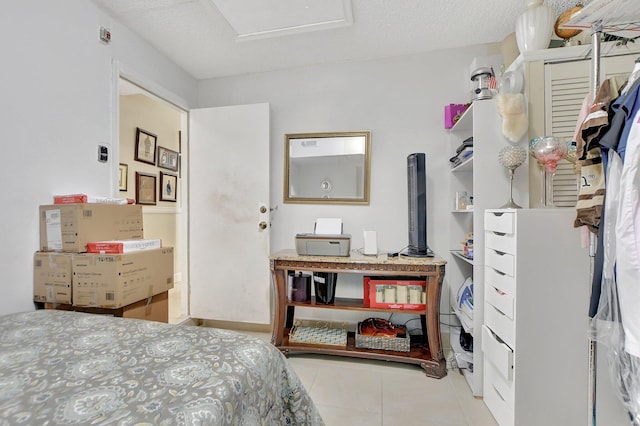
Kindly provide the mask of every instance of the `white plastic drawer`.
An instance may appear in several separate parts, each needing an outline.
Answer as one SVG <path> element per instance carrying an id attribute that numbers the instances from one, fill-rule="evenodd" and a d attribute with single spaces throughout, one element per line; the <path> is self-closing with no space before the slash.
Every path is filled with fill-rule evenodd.
<path id="1" fill-rule="evenodd" d="M 514 400 L 513 383 L 506 383 L 495 370 L 491 363 L 485 363 L 483 387 L 483 400 L 489 409 L 499 425 L 504 426 L 514 425 L 515 418 L 514 413 Z"/>
<path id="2" fill-rule="evenodd" d="M 511 295 L 515 300 L 516 290 L 516 280 L 513 276 L 504 274 L 503 272 L 497 271 L 493 267 L 485 266 L 485 281 L 486 285 L 492 286 L 499 290 Z"/>
<path id="3" fill-rule="evenodd" d="M 515 234 L 503 234 L 497 233 L 493 231 L 487 231 L 485 235 L 485 246 L 488 248 L 494 249 L 498 251 L 513 254 L 515 254 Z"/>
<path id="4" fill-rule="evenodd" d="M 509 318 L 513 320 L 514 318 L 514 301 L 513 297 L 509 294 L 497 289 L 488 283 L 485 283 L 485 302 L 489 303 L 502 313 Z"/>
<path id="5" fill-rule="evenodd" d="M 511 254 L 498 251 L 488 248 L 485 252 L 485 265 L 491 267 L 500 272 L 507 274 L 507 275 L 514 276 L 514 256 Z"/>
<path id="6" fill-rule="evenodd" d="M 485 221 L 484 226 L 486 231 L 494 231 L 499 233 L 512 234 L 514 233 L 514 213 L 510 212 L 497 212 L 485 211 Z"/>
<path id="7" fill-rule="evenodd" d="M 485 325 L 491 329 L 495 334 L 511 348 L 515 350 L 515 326 L 514 321 L 498 310 L 491 304 L 485 303 Z"/>
<path id="8" fill-rule="evenodd" d="M 507 381 L 510 382 L 513 380 L 513 350 L 499 340 L 495 334 L 490 329 L 483 325 L 482 330 L 482 349 L 484 353 L 485 359 L 489 361 L 500 375 Z"/>

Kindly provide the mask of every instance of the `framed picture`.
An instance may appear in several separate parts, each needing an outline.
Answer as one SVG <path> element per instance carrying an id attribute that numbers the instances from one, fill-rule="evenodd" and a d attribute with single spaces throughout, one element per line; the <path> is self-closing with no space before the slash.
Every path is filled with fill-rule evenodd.
<path id="1" fill-rule="evenodd" d="M 160 172 L 160 201 L 176 202 L 177 198 L 177 185 L 178 179 L 176 175 L 170 174 L 164 172 Z"/>
<path id="2" fill-rule="evenodd" d="M 119 190 L 122 191 L 127 191 L 128 185 L 128 165 L 124 163 L 120 163 L 119 166 Z"/>
<path id="3" fill-rule="evenodd" d="M 136 172 L 136 203 L 144 205 L 156 205 L 156 177 L 155 175 L 138 172 Z"/>
<path id="4" fill-rule="evenodd" d="M 157 136 L 140 128 L 136 128 L 136 136 L 135 155 L 134 159 L 141 162 L 155 165 Z"/>
<path id="5" fill-rule="evenodd" d="M 158 167 L 163 168 L 174 171 L 178 171 L 179 163 L 179 153 L 175 151 L 159 146 L 158 147 Z"/>

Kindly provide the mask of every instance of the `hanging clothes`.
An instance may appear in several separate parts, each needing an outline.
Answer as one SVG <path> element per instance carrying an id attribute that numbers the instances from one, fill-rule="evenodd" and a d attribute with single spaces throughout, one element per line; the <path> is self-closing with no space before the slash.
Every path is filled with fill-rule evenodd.
<path id="1" fill-rule="evenodd" d="M 637 307 L 640 303 L 640 87 L 640 81 L 635 81 L 623 89 L 622 94 L 611 103 L 608 128 L 599 138 L 598 144 L 601 150 L 604 167 L 607 171 L 605 201 L 598 233 L 597 248 L 594 266 L 594 286 L 598 275 L 600 275 L 599 300 L 596 313 L 592 315 L 594 295 L 593 291 L 590 309 L 592 339 L 604 344 L 607 351 L 607 362 L 615 389 L 628 412 L 632 425 L 640 425 L 640 318 L 637 314 Z"/>
<path id="2" fill-rule="evenodd" d="M 600 98 L 611 97 L 620 91 L 625 94 L 616 97 L 609 103 L 606 124 L 604 119 L 600 116 L 596 122 L 600 126 L 594 131 L 587 131 L 587 137 L 592 147 L 597 143 L 597 150 L 592 148 L 590 158 L 586 160 L 589 167 L 589 161 L 595 161 L 596 165 L 587 170 L 581 171 L 581 175 L 591 175 L 593 179 L 593 187 L 602 188 L 602 192 L 593 189 L 592 193 L 601 194 L 603 203 L 606 196 L 604 175 L 603 171 L 607 168 L 609 150 L 618 150 L 623 132 L 633 109 L 636 105 L 640 106 L 640 102 L 635 102 L 640 90 L 640 78 L 630 85 L 615 78 L 606 80 L 601 87 L 604 93 Z M 589 229 L 597 234 L 593 273 L 592 276 L 591 295 L 589 307 L 589 317 L 593 318 L 597 311 L 600 301 L 602 274 L 604 259 L 603 234 L 602 229 L 599 225 L 601 221 L 605 221 L 606 211 L 595 208 L 590 211 L 579 213 L 580 200 L 577 207 L 577 216 L 582 215 L 582 219 L 576 219 L 575 227 L 581 224 L 590 224 Z M 601 109 L 607 108 L 603 102 L 600 106 Z M 588 148 L 583 139 L 584 149 Z M 584 184 L 587 179 L 581 178 Z M 589 217 L 588 221 L 583 218 Z"/>
<path id="3" fill-rule="evenodd" d="M 638 121 L 640 117 L 640 79 L 636 79 L 622 90 L 623 94 L 611 103 L 611 113 L 610 124 L 605 134 L 600 137 L 599 145 L 602 150 L 604 164 L 606 164 L 609 153 L 616 152 L 620 158 L 623 172 L 619 184 L 610 185 L 607 181 L 607 197 L 615 192 L 616 198 L 620 192 L 620 202 L 616 209 L 617 218 L 611 218 L 616 224 L 615 244 L 618 248 L 616 259 L 616 270 L 621 280 L 618 280 L 619 294 L 625 296 L 620 299 L 621 318 L 625 332 L 625 349 L 636 356 L 640 356 L 640 319 L 636 322 L 634 312 L 640 299 L 640 267 L 636 264 L 640 263 L 640 240 L 638 218 L 638 191 L 640 187 L 640 174 L 638 170 L 640 158 L 640 150 L 637 146 L 640 142 L 640 131 Z M 594 267 L 594 281 L 592 285 L 592 297 L 590 309 L 590 316 L 594 313 L 594 284 L 601 272 L 601 257 L 597 255 L 602 253 L 602 236 L 599 232 L 598 245 Z M 607 221 L 610 219 L 603 216 L 602 220 Z M 632 154 L 631 158 L 626 158 L 628 153 Z M 599 294 L 599 289 L 595 289 Z"/>
<path id="4" fill-rule="evenodd" d="M 577 141 L 581 177 L 574 226 L 578 227 L 585 225 L 592 232 L 597 235 L 589 312 L 589 317 L 593 317 L 597 312 L 600 299 L 602 276 L 602 269 L 604 261 L 603 234 L 601 225 L 605 213 L 603 209 L 606 193 L 606 185 L 605 172 L 607 165 L 607 149 L 602 142 L 609 135 L 615 116 L 615 105 L 620 99 L 620 92 L 626 83 L 616 78 L 611 78 L 604 81 L 600 87 L 589 113 L 581 125 L 581 131 Z"/>
<path id="5" fill-rule="evenodd" d="M 610 121 L 610 127 L 600 140 L 600 146 L 603 148 L 613 149 L 617 151 L 624 162 L 627 140 L 630 128 L 631 119 L 635 114 L 640 106 L 640 100 L 637 98 L 640 93 L 640 79 L 636 79 L 624 88 L 621 96 L 611 103 L 611 112 L 613 116 Z"/>
<path id="6" fill-rule="evenodd" d="M 612 99 L 609 82 L 605 81 L 600 87 L 586 117 L 583 122 L 579 123 L 580 129 L 576 140 L 577 146 L 578 163 L 580 167 L 580 183 L 576 208 L 576 218 L 574 222 L 574 227 L 586 226 L 593 233 L 598 234 L 602 217 L 605 198 L 605 170 L 602 160 L 601 152 L 598 142 L 601 135 L 609 125 L 608 107 Z M 602 266 L 603 264 L 602 249 L 601 244 L 596 251 L 596 258 L 594 264 L 594 272 L 592 276 L 591 295 L 589 309 L 589 317 L 593 318 L 598 309 L 601 291 Z M 601 243 L 600 235 L 596 242 Z"/>
<path id="7" fill-rule="evenodd" d="M 616 278 L 620 300 L 621 317 L 625 334 L 625 350 L 636 357 L 640 357 L 640 316 L 636 313 L 640 304 L 640 162 L 640 108 L 635 108 L 636 113 L 625 128 L 629 130 L 627 139 L 620 141 L 619 146 L 624 146 L 626 153 L 624 158 L 619 190 L 620 194 L 620 202 L 616 226 Z M 636 103 L 640 106 L 640 102 Z"/>
<path id="8" fill-rule="evenodd" d="M 574 223 L 575 228 L 586 225 L 592 233 L 597 233 L 601 217 L 605 191 L 605 181 L 600 148 L 598 144 L 600 135 L 605 131 L 609 123 L 608 110 L 609 104 L 612 100 L 609 81 L 605 81 L 600 87 L 587 116 L 581 126 L 581 130 L 577 139 L 577 150 L 581 172 L 579 193 L 576 208 L 576 219 Z"/>

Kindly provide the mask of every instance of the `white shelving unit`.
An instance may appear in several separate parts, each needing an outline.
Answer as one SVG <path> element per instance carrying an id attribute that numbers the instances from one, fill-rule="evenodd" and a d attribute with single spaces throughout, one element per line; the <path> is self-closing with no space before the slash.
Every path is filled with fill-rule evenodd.
<path id="1" fill-rule="evenodd" d="M 450 294 L 451 308 L 462 328 L 473 336 L 473 353 L 465 352 L 459 345 L 459 335 L 453 330 L 450 335 L 452 348 L 459 366 L 468 382 L 474 396 L 481 396 L 483 391 L 483 357 L 481 349 L 481 327 L 483 323 L 484 265 L 484 232 L 483 217 L 485 209 L 502 207 L 509 199 L 509 183 L 508 172 L 498 163 L 498 152 L 509 144 L 502 134 L 501 129 L 502 122 L 497 110 L 495 99 L 489 99 L 474 102 L 450 131 L 450 156 L 454 155 L 458 146 L 466 139 L 473 135 L 474 141 L 473 156 L 451 169 L 449 186 L 451 207 L 449 234 L 450 259 L 447 265 L 446 278 Z M 456 306 L 456 297 L 460 287 L 469 276 L 473 279 L 474 291 L 474 305 L 473 318 L 469 320 Z M 521 206 L 528 206 L 528 181 L 527 164 L 517 169 L 514 181 L 514 199 Z M 473 196 L 473 210 L 455 210 L 455 194 L 462 191 Z M 469 232 L 474 232 L 474 247 L 473 260 L 465 257 L 462 250 L 462 241 Z M 471 362 L 459 362 L 468 358 Z"/>

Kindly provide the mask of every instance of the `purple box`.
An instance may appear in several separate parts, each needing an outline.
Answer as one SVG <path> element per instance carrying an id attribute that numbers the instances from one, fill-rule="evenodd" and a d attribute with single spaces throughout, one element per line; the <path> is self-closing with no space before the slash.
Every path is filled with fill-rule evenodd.
<path id="1" fill-rule="evenodd" d="M 466 111 L 467 107 L 465 104 L 448 104 L 450 105 L 445 105 L 444 110 L 444 126 L 446 130 L 452 128 L 462 114 Z"/>

